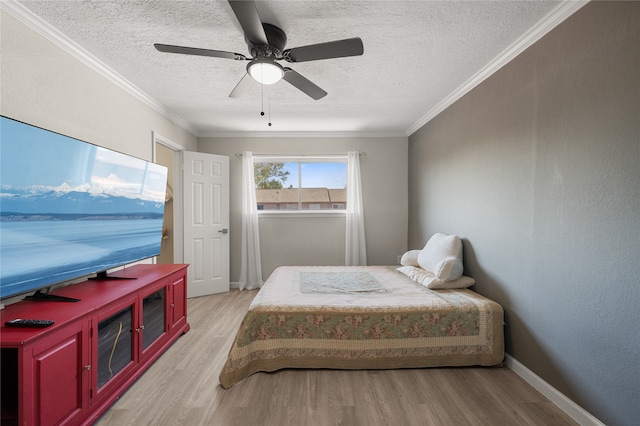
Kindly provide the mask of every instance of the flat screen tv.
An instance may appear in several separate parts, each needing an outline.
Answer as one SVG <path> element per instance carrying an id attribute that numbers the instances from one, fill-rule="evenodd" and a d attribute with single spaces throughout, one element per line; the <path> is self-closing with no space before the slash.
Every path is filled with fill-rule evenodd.
<path id="1" fill-rule="evenodd" d="M 161 247 L 167 171 L 166 167 L 21 122 L 0 115 L 0 299 L 36 291 L 35 297 L 48 296 L 48 290 L 52 285 L 95 274 L 105 279 L 107 270 L 158 255 Z"/>

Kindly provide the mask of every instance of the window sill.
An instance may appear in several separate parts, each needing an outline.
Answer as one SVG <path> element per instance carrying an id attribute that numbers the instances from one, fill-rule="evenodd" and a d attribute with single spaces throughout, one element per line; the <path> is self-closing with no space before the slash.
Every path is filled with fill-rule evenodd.
<path id="1" fill-rule="evenodd" d="M 293 210 L 289 211 L 283 210 L 272 210 L 270 211 L 258 211 L 258 215 L 260 218 L 269 217 L 335 217 L 342 217 L 346 216 L 346 210 L 339 210 L 335 211 L 331 210 L 303 210 L 305 211 Z"/>

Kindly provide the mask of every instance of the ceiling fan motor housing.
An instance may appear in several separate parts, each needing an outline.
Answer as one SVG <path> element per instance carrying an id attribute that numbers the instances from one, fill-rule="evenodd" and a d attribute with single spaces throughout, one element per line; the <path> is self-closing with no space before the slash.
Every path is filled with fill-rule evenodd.
<path id="1" fill-rule="evenodd" d="M 275 58 L 282 58 L 283 52 L 287 42 L 287 37 L 283 30 L 273 25 L 266 23 L 262 23 L 269 44 L 268 46 L 262 45 L 258 45 L 248 42 L 250 55 L 256 58 L 266 57 Z"/>

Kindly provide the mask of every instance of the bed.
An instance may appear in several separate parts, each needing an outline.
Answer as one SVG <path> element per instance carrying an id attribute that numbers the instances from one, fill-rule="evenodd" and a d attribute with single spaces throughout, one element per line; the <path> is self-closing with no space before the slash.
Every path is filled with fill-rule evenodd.
<path id="1" fill-rule="evenodd" d="M 270 372 L 287 368 L 373 369 L 412 368 L 446 366 L 492 366 L 502 362 L 504 355 L 503 330 L 503 311 L 501 305 L 466 288 L 432 290 L 415 278 L 407 268 L 419 269 L 409 265 L 399 268 L 392 266 L 281 266 L 274 271 L 254 299 L 240 326 L 219 378 L 221 386 L 226 389 L 257 372 Z"/>

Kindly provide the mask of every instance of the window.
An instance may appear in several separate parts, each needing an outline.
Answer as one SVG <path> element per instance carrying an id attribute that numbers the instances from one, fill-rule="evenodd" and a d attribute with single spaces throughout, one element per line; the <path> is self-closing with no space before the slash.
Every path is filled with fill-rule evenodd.
<path id="1" fill-rule="evenodd" d="M 261 211 L 333 211 L 346 209 L 347 167 L 347 156 L 273 157 L 254 156 L 254 174 L 256 186 L 256 193 L 257 209 Z"/>

